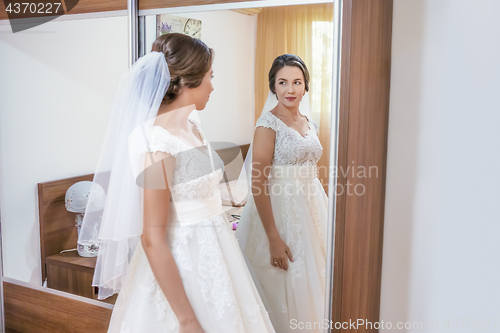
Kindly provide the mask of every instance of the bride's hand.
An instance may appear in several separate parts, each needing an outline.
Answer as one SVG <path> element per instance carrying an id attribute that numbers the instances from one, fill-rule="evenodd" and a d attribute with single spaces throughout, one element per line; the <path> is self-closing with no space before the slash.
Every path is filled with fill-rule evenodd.
<path id="1" fill-rule="evenodd" d="M 277 237 L 269 241 L 271 260 L 271 265 L 282 269 L 287 270 L 288 268 L 288 259 L 293 262 L 293 258 L 290 250 L 286 243 L 281 239 L 278 235 Z"/>
<path id="2" fill-rule="evenodd" d="M 192 318 L 194 319 L 187 320 L 180 322 L 180 324 L 179 333 L 204 333 L 204 331 L 202 327 L 196 318 Z"/>

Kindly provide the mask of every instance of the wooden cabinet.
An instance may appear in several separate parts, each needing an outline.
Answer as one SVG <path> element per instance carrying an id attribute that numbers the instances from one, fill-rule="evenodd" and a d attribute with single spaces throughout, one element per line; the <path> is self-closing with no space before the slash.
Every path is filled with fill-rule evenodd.
<path id="1" fill-rule="evenodd" d="M 91 258 L 80 257 L 76 251 L 73 251 L 52 255 L 46 258 L 47 287 L 86 297 L 97 299 L 95 287 L 92 287 L 92 282 L 96 258 L 97 257 Z"/>
<path id="2" fill-rule="evenodd" d="M 98 288 L 92 286 L 95 265 L 97 258 L 95 257 L 90 258 L 78 256 L 80 255 L 75 251 L 56 254 L 46 257 L 45 261 L 47 278 L 47 287 L 94 299 L 97 300 Z M 113 304 L 116 302 L 117 294 L 102 301 Z"/>

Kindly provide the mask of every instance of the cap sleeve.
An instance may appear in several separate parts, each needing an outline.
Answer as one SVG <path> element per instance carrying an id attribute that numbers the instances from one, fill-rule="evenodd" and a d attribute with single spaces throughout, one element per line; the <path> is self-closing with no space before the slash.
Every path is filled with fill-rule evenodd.
<path id="1" fill-rule="evenodd" d="M 278 132 L 279 128 L 279 124 L 276 117 L 271 114 L 269 113 L 271 112 L 266 112 L 265 114 L 261 115 L 257 121 L 255 127 L 262 127 L 269 128 L 275 131 L 276 132 Z"/>
<path id="2" fill-rule="evenodd" d="M 319 135 L 319 126 L 315 120 L 311 118 L 309 118 L 310 122 L 314 128 L 317 135 L 318 133 Z"/>
<path id="3" fill-rule="evenodd" d="M 151 131 L 149 146 L 149 150 L 153 153 L 160 152 L 164 152 L 169 154 L 175 157 L 179 153 L 181 149 L 177 140 L 169 133 L 164 129 L 158 126 L 154 126 Z"/>

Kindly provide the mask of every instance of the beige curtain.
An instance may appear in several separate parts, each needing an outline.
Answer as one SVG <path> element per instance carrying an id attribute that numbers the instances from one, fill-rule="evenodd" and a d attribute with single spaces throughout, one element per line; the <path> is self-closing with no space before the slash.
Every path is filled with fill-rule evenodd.
<path id="1" fill-rule="evenodd" d="M 255 90 L 256 100 L 255 121 L 259 118 L 268 95 L 269 88 L 268 83 L 268 73 L 273 61 L 277 56 L 287 53 L 298 55 L 306 64 L 311 75 L 310 92 L 312 115 L 319 125 L 319 138 L 323 148 L 323 154 L 318 164 L 319 168 L 319 178 L 328 194 L 328 176 L 330 141 L 330 136 L 334 134 L 330 132 L 333 49 L 333 3 L 322 4 L 270 7 L 263 8 L 257 19 L 256 68 L 255 78 L 256 86 Z"/>

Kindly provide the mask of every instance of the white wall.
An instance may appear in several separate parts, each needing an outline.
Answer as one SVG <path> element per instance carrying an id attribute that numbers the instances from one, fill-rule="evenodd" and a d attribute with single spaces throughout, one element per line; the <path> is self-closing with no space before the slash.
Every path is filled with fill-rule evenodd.
<path id="1" fill-rule="evenodd" d="M 128 67 L 127 17 L 106 18 L 51 22 L 13 35 L 9 25 L 0 26 L 0 195 L 4 272 L 5 277 L 41 284 L 40 250 L 36 184 L 40 182 L 93 173 L 107 125 L 108 118 L 120 77 Z"/>
<path id="2" fill-rule="evenodd" d="M 213 85 L 215 90 L 211 94 L 210 100 L 205 109 L 199 113 L 200 119 L 206 136 L 209 141 L 230 142 L 238 145 L 250 143 L 253 135 L 255 119 L 255 58 L 257 19 L 256 15 L 251 16 L 228 10 L 222 11 L 183 13 L 174 15 L 201 20 L 202 24 L 201 40 L 214 49 L 215 55 L 213 67 L 214 73 Z M 147 16 L 147 52 L 151 50 L 152 43 L 156 37 L 156 16 Z"/>
<path id="3" fill-rule="evenodd" d="M 470 325 L 485 327 L 485 319 L 500 319 L 500 196 L 498 190 L 500 186 L 500 100 L 499 96 L 500 86 L 500 0 L 395 0 L 394 8 L 391 89 L 383 264 L 382 270 L 381 319 L 393 323 L 411 321 L 423 322 L 423 329 L 397 330 L 401 332 L 447 332 L 444 326 L 449 318 L 450 332 L 456 318 L 460 329 L 463 323 L 460 319 L 471 319 Z M 494 322 L 490 322 L 488 332 L 500 332 L 500 321 L 493 330 Z M 439 330 L 428 327 L 438 320 Z"/>

